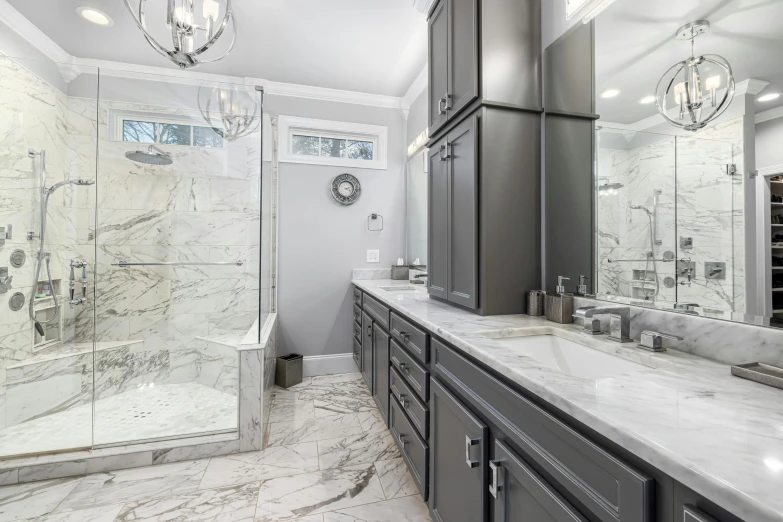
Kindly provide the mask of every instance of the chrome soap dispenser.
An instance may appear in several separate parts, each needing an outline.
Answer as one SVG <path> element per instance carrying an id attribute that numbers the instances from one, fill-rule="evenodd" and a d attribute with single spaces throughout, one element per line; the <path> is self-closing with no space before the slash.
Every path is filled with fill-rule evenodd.
<path id="1" fill-rule="evenodd" d="M 559 275 L 558 277 L 558 284 L 556 288 L 556 292 L 547 292 L 545 303 L 545 315 L 547 320 L 562 324 L 569 324 L 573 322 L 573 313 L 574 301 L 573 294 L 566 293 L 563 281 L 570 279 Z"/>

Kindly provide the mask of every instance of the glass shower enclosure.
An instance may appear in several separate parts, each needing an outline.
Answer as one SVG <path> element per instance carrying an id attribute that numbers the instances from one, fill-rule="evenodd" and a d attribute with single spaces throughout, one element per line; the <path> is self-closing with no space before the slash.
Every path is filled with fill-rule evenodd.
<path id="1" fill-rule="evenodd" d="M 252 86 L 206 83 L 116 71 L 107 74 L 85 67 L 75 70 L 48 62 L 0 57 L 0 225 L 4 230 L 0 249 L 0 324 L 0 458 L 156 441 L 230 434 L 237 432 L 238 400 L 238 348 L 251 331 L 258 332 L 271 309 L 271 223 L 261 218 L 271 203 L 269 165 L 263 165 L 263 93 Z"/>

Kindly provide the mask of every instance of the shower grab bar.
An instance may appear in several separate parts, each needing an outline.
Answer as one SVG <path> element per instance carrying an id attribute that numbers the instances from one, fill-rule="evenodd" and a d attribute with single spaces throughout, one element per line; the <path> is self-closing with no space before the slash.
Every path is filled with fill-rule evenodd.
<path id="1" fill-rule="evenodd" d="M 245 265 L 243 261 L 219 262 L 194 262 L 196 263 L 188 262 L 147 262 L 133 263 L 125 261 L 118 261 L 120 262 L 110 264 L 113 266 L 117 266 L 122 268 L 134 266 L 227 266 L 225 265 L 241 266 Z"/>
<path id="2" fill-rule="evenodd" d="M 608 258 L 607 261 L 608 263 L 627 262 L 640 262 L 653 261 L 654 259 L 650 258 L 630 259 L 614 259 Z M 676 260 L 672 259 L 656 259 L 654 261 L 667 262 L 672 262 Z"/>

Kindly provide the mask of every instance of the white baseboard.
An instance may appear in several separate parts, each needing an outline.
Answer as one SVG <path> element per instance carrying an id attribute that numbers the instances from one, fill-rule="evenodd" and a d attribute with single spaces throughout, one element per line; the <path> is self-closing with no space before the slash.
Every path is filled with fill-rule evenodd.
<path id="1" fill-rule="evenodd" d="M 314 356 L 305 356 L 303 362 L 303 376 L 305 377 L 349 373 L 354 373 L 359 371 L 353 358 L 353 353 L 347 353 L 343 354 Z"/>

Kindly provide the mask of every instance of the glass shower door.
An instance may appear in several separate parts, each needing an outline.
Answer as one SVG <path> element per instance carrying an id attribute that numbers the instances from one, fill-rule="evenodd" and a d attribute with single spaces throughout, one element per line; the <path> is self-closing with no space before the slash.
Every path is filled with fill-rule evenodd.
<path id="1" fill-rule="evenodd" d="M 712 139 L 700 132 L 699 137 L 685 136 L 677 137 L 677 237 L 679 249 L 677 302 L 697 305 L 699 314 L 719 318 L 730 318 L 732 312 L 743 313 L 745 309 L 744 296 L 744 227 L 741 150 L 728 140 Z M 742 137 L 741 118 L 709 130 L 711 134 Z M 732 130 L 731 125 L 740 125 L 739 130 Z"/>
<path id="2" fill-rule="evenodd" d="M 107 78 L 102 80 L 98 209 L 96 231 L 98 263 L 95 394 L 95 446 L 233 433 L 237 431 L 238 389 L 238 347 L 259 316 L 259 268 L 261 241 L 261 161 L 260 96 L 252 87 L 217 84 L 177 84 L 163 78 Z"/>
<path id="3" fill-rule="evenodd" d="M 82 68 L 78 77 L 66 82 L 59 67 L 51 62 L 0 57 L 0 226 L 3 230 L 0 252 L 5 262 L 0 263 L 0 404 L 0 458 L 87 448 L 92 447 L 93 322 L 93 276 L 95 251 L 90 232 L 94 219 L 96 152 L 97 69 Z"/>

